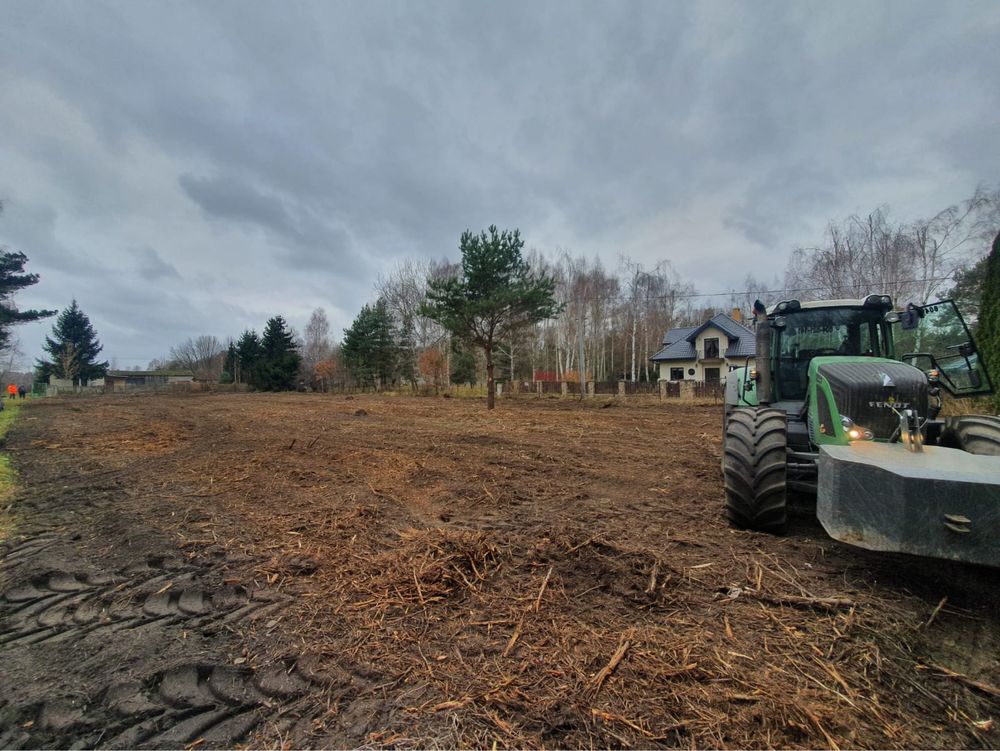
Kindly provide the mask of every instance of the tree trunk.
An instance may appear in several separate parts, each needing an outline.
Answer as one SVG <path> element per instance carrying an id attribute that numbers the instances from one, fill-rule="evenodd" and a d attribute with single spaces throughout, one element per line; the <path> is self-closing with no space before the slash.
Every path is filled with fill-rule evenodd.
<path id="1" fill-rule="evenodd" d="M 648 383 L 650 379 L 649 376 L 650 372 L 649 351 L 649 328 L 648 319 L 646 319 L 643 341 L 644 345 L 643 365 L 645 376 L 645 381 Z"/>
<path id="2" fill-rule="evenodd" d="M 510 353 L 509 351 L 510 359 L 510 370 L 508 384 L 513 383 L 515 375 L 514 341 L 514 340 L 512 336 L 509 344 L 510 348 Z"/>
<path id="3" fill-rule="evenodd" d="M 633 314 L 633 321 L 631 337 L 631 380 L 635 383 L 637 374 L 636 369 L 636 340 L 638 321 L 637 315 Z"/>
<path id="4" fill-rule="evenodd" d="M 485 353 L 487 376 L 487 406 L 488 410 L 494 409 L 495 403 L 495 394 L 494 367 L 491 346 L 484 347 Z"/>
<path id="5" fill-rule="evenodd" d="M 614 359 L 615 354 L 614 345 L 614 328 L 612 327 L 610 334 L 610 363 L 611 373 L 610 371 L 611 378 L 605 378 L 605 380 L 616 380 L 614 377 L 615 372 Z"/>

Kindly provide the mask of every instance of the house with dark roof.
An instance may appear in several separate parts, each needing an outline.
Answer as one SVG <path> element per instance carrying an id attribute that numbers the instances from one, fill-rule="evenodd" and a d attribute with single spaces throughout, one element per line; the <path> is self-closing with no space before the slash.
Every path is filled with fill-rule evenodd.
<path id="1" fill-rule="evenodd" d="M 734 309 L 732 314 L 720 313 L 696 327 L 684 327 L 672 329 L 664 336 L 662 349 L 649 359 L 659 365 L 659 380 L 677 381 L 684 380 L 711 382 L 720 382 L 729 371 L 747 364 L 748 357 L 753 368 L 756 351 L 756 336 L 754 331 L 742 323 L 740 309 Z"/>

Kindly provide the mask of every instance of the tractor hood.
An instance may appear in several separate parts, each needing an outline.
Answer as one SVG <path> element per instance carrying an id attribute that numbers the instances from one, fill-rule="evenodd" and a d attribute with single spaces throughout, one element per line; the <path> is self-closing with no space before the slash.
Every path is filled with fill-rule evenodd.
<path id="1" fill-rule="evenodd" d="M 828 384 L 834 403 L 829 419 L 845 415 L 873 432 L 876 439 L 887 440 L 899 425 L 899 418 L 893 410 L 914 409 L 922 416 L 927 416 L 928 388 L 926 375 L 918 369 L 898 361 L 879 358 L 816 357 L 811 363 L 812 377 L 817 385 Z"/>

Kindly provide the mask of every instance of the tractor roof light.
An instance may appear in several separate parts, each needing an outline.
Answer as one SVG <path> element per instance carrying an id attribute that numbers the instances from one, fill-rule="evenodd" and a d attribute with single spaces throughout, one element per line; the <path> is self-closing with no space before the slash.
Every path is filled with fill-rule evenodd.
<path id="1" fill-rule="evenodd" d="M 779 302 L 776 307 L 776 312 L 781 313 L 790 312 L 798 310 L 801 308 L 801 303 L 795 299 Z"/>
<path id="2" fill-rule="evenodd" d="M 869 307 L 882 308 L 887 310 L 892 308 L 892 301 L 890 296 L 886 295 L 870 295 L 864 299 L 864 306 Z"/>

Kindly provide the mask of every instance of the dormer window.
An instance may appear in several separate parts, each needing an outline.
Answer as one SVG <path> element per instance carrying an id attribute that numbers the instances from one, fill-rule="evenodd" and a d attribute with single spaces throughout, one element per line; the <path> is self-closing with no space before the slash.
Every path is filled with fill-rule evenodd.
<path id="1" fill-rule="evenodd" d="M 719 338 L 706 338 L 704 341 L 704 359 L 715 359 L 719 358 Z"/>

